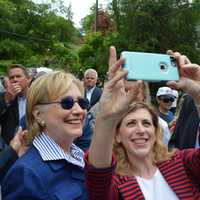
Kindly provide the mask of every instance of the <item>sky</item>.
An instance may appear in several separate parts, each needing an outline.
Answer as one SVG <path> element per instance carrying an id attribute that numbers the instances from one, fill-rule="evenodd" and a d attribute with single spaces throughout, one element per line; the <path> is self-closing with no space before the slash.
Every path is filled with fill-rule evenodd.
<path id="1" fill-rule="evenodd" d="M 73 16 L 73 20 L 75 24 L 75 26 L 80 27 L 80 22 L 82 18 L 83 18 L 90 13 L 90 9 L 92 5 L 96 3 L 96 0 L 64 0 L 64 2 L 65 2 L 67 6 L 69 3 L 70 2 L 72 6 L 72 11 L 74 15 Z M 111 1 L 109 0 L 98 0 L 99 6 L 102 6 L 103 8 Z"/>
<path id="2" fill-rule="evenodd" d="M 70 2 L 72 6 L 73 18 L 73 20 L 76 27 L 80 27 L 80 22 L 82 18 L 83 18 L 90 13 L 90 7 L 97 2 L 95 1 L 97 0 L 63 0 L 66 7 L 67 6 L 68 6 Z M 110 0 L 98 0 L 100 6 L 105 7 L 108 2 L 109 4 Z M 49 0 L 33 0 L 34 2 L 41 3 L 47 3 L 51 1 Z"/>
<path id="3" fill-rule="evenodd" d="M 63 1 L 67 3 L 70 2 L 71 2 L 73 15 L 73 20 L 75 24 L 75 26 L 80 26 L 80 22 L 82 18 L 83 18 L 90 13 L 90 7 L 97 1 L 95 0 L 74 0 L 68 1 L 70 0 L 65 0 Z"/>

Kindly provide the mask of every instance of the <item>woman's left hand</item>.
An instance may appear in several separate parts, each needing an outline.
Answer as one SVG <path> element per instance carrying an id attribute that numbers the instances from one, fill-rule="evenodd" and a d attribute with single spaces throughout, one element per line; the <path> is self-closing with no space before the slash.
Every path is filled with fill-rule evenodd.
<path id="1" fill-rule="evenodd" d="M 167 53 L 173 55 L 176 59 L 178 63 L 180 76 L 180 80 L 176 82 L 174 81 L 172 81 L 168 82 L 168 85 L 176 89 L 181 89 L 185 92 L 187 93 L 194 99 L 195 103 L 199 105 L 200 103 L 200 66 L 196 64 L 191 63 L 189 59 L 184 55 L 182 55 L 178 52 L 172 52 L 170 49 Z"/>

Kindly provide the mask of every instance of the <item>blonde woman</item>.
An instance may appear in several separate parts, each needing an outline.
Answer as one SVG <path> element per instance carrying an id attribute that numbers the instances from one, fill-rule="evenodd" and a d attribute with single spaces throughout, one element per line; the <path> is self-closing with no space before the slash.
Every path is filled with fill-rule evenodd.
<path id="1" fill-rule="evenodd" d="M 4 200 L 49 200 L 58 199 L 62 200 L 71 199 L 79 199 L 83 200 L 87 199 L 87 192 L 85 188 L 83 171 L 84 163 L 82 150 L 73 144 L 74 139 L 82 135 L 82 130 L 87 109 L 89 105 L 88 101 L 83 98 L 83 87 L 80 81 L 70 74 L 60 71 L 56 71 L 42 76 L 36 79 L 31 85 L 28 91 L 27 98 L 27 113 L 28 131 L 30 143 L 30 149 L 15 163 L 6 176 L 2 185 L 2 195 Z"/>
<path id="2" fill-rule="evenodd" d="M 142 200 L 146 199 L 151 200 L 177 200 L 200 199 L 200 193 L 197 187 L 200 179 L 199 166 L 200 168 L 200 150 L 191 149 L 169 153 L 161 141 L 161 133 L 158 124 L 158 117 L 148 105 L 140 102 L 132 103 L 137 98 L 137 94 L 141 87 L 141 81 L 125 84 L 123 80 L 128 73 L 120 68 L 124 61 L 123 59 L 116 61 L 116 49 L 112 47 L 110 53 L 110 59 L 109 80 L 105 85 L 100 103 L 100 109 L 96 117 L 93 139 L 88 153 L 86 156 L 86 177 L 90 200 L 102 200 L 135 199 Z M 168 83 L 173 87 L 178 89 L 182 88 L 195 98 L 196 105 L 200 113 L 200 78 L 200 67 L 190 63 L 186 57 L 178 53 L 174 53 L 180 67 L 181 80 L 176 83 L 174 82 Z"/>

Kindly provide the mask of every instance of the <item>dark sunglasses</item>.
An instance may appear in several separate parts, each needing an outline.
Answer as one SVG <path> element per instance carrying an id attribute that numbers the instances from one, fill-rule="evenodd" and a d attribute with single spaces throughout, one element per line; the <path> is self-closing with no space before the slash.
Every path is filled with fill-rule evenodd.
<path id="1" fill-rule="evenodd" d="M 174 98 L 172 97 L 163 97 L 165 98 L 161 98 L 159 99 L 166 103 L 172 102 L 173 103 L 174 102 Z"/>
<path id="2" fill-rule="evenodd" d="M 82 109 L 88 109 L 89 107 L 89 103 L 88 99 L 79 97 L 75 100 L 73 97 L 69 96 L 65 98 L 64 98 L 60 101 L 56 102 L 44 103 L 39 103 L 43 105 L 58 103 L 60 104 L 62 108 L 68 110 L 72 108 L 76 102 L 77 102 Z"/>

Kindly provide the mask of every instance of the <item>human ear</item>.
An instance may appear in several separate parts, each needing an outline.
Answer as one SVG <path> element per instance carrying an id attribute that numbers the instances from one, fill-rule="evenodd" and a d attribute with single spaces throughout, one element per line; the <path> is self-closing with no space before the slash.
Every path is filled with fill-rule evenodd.
<path id="1" fill-rule="evenodd" d="M 38 109 L 34 109 L 32 113 L 35 119 L 39 118 L 40 114 L 40 111 Z"/>
<path id="2" fill-rule="evenodd" d="M 38 109 L 34 109 L 33 111 L 33 115 L 37 123 L 38 123 L 40 127 L 45 128 L 46 127 L 46 123 L 45 120 L 42 119 L 40 115 L 41 113 Z"/>
<path id="3" fill-rule="evenodd" d="M 115 137 L 117 143 L 121 143 L 120 135 L 118 133 Z"/>

